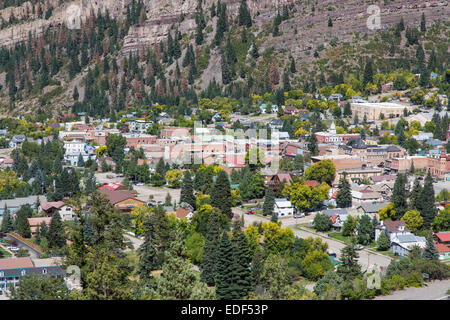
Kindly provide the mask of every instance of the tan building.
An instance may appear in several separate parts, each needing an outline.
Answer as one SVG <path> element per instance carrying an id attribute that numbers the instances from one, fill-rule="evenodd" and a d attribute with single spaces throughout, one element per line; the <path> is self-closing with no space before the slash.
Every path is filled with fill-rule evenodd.
<path id="1" fill-rule="evenodd" d="M 358 119 L 363 120 L 365 115 L 368 120 L 376 120 L 380 119 L 380 114 L 383 114 L 385 119 L 392 118 L 390 117 L 397 118 L 403 116 L 404 108 L 408 111 L 412 112 L 415 107 L 386 102 L 380 103 L 355 102 L 350 104 L 353 117 L 354 116 L 358 116 Z"/>

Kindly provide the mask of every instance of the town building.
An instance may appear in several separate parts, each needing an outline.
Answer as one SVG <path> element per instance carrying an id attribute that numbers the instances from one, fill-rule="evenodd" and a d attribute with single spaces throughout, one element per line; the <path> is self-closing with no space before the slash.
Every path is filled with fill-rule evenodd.
<path id="1" fill-rule="evenodd" d="M 411 105 L 402 105 L 394 103 L 388 102 L 377 103 L 361 102 L 354 102 L 350 104 L 353 117 L 357 116 L 361 121 L 365 116 L 367 120 L 376 120 L 380 119 L 380 115 L 383 114 L 385 118 L 397 118 L 403 116 L 405 108 L 408 112 L 412 112 L 416 107 Z"/>
<path id="2" fill-rule="evenodd" d="M 154 122 L 142 120 L 132 120 L 130 121 L 129 122 L 129 128 L 130 132 L 135 133 L 142 133 L 140 134 L 146 133 L 148 128 L 152 127 L 153 123 Z"/>
<path id="3" fill-rule="evenodd" d="M 327 132 L 316 132 L 315 134 L 317 139 L 319 143 L 346 143 L 351 139 L 355 139 L 360 137 L 360 134 L 352 134 L 348 133 L 344 134 L 337 134 L 336 129 L 334 122 L 333 122 Z"/>

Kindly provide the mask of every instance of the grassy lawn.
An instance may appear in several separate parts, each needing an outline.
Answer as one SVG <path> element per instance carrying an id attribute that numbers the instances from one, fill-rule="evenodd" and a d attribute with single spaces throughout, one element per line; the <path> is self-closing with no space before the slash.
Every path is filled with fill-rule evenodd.
<path id="1" fill-rule="evenodd" d="M 310 229 L 309 227 L 309 223 L 302 223 L 300 224 L 296 224 L 294 227 L 294 228 L 299 229 L 306 228 Z"/>
<path id="2" fill-rule="evenodd" d="M 2 249 L 4 248 L 0 246 L 1 257 L 2 256 L 4 258 L 8 258 L 12 256 L 12 254 L 4 249 Z"/>
<path id="3" fill-rule="evenodd" d="M 344 235 L 340 232 L 333 232 L 329 233 L 330 234 L 328 235 L 332 238 L 342 241 L 346 243 L 349 241 L 349 237 L 343 236 Z"/>

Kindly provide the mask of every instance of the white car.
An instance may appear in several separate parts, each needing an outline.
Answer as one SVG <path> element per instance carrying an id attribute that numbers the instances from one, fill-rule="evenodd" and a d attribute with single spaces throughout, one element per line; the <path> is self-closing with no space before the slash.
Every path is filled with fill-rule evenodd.
<path id="1" fill-rule="evenodd" d="M 14 246 L 10 246 L 9 249 L 11 251 L 17 251 L 20 249 L 18 247 Z"/>

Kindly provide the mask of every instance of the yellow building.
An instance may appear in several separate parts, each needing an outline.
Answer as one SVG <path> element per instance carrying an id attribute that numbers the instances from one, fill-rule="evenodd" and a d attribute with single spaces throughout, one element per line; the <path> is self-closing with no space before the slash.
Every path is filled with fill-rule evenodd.
<path id="1" fill-rule="evenodd" d="M 365 115 L 368 120 L 376 120 L 380 119 L 380 114 L 383 114 L 385 119 L 391 118 L 392 117 L 397 118 L 403 116 L 404 108 L 408 111 L 412 112 L 415 107 L 386 102 L 380 103 L 358 102 L 350 103 L 353 116 L 358 116 L 358 119 L 363 120 Z"/>

